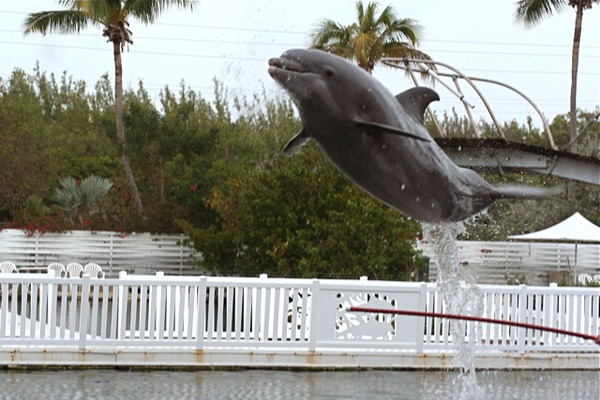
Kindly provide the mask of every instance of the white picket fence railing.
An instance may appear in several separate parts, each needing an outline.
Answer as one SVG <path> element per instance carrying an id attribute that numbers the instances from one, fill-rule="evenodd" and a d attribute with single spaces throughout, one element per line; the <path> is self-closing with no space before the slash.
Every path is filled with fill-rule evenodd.
<path id="1" fill-rule="evenodd" d="M 524 277 L 529 285 L 546 285 L 553 281 L 550 275 L 554 271 L 560 271 L 567 272 L 571 280 L 567 284 L 576 282 L 576 277 L 580 274 L 596 275 L 600 273 L 600 244 L 551 243 L 478 241 L 457 241 L 459 261 L 464 268 L 468 269 L 479 283 L 494 284 L 505 284 L 509 281 Z M 426 256 L 430 257 L 430 279 L 435 280 L 437 276 L 438 261 L 428 242 L 422 241 L 417 244 Z"/>
<path id="2" fill-rule="evenodd" d="M 447 319 L 378 314 L 351 313 L 346 311 L 349 306 L 445 312 L 438 286 L 431 283 L 392 282 L 360 280 L 326 280 L 212 277 L 141 276 L 122 273 L 116 279 L 58 278 L 49 274 L 0 274 L 0 348 L 21 348 L 31 346 L 73 348 L 81 350 L 92 348 L 142 348 L 171 347 L 196 349 L 278 348 L 314 351 L 320 349 L 362 349 L 393 352 L 400 350 L 421 354 L 429 352 L 454 351 Z M 481 285 L 485 317 L 529 323 L 595 335 L 600 327 L 600 292 L 599 288 L 506 286 Z M 533 330 L 473 322 L 465 322 L 469 342 L 480 351 L 529 352 L 599 352 L 599 346 L 588 340 Z"/>
<path id="3" fill-rule="evenodd" d="M 99 264 L 108 277 L 116 277 L 121 270 L 139 274 L 153 274 L 160 271 L 181 275 L 197 275 L 202 272 L 195 266 L 200 256 L 195 250 L 181 243 L 187 238 L 183 235 L 158 235 L 146 233 L 138 233 L 124 234 L 116 232 L 98 231 L 72 231 L 64 233 L 48 233 L 42 234 L 35 232 L 30 235 L 21 230 L 11 229 L 0 230 L 0 261 L 9 261 L 14 263 L 22 270 L 44 270 L 50 263 L 59 262 L 65 265 L 75 262 L 83 265 L 92 262 Z"/>

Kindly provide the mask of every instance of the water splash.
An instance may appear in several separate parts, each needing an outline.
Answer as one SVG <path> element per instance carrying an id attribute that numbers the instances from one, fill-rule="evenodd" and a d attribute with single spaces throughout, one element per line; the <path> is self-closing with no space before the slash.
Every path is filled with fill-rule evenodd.
<path id="1" fill-rule="evenodd" d="M 423 223 L 423 229 L 424 237 L 429 241 L 438 261 L 438 274 L 437 283 L 440 288 L 443 300 L 446 307 L 445 312 L 451 314 L 478 316 L 483 316 L 483 296 L 473 277 L 466 268 L 460 266 L 458 255 L 458 247 L 456 241 L 457 236 L 465 231 L 463 223 L 447 223 L 433 224 Z M 462 370 L 455 383 L 459 392 L 459 398 L 465 400 L 472 400 L 484 398 L 485 392 L 478 386 L 475 371 L 475 344 L 479 333 L 473 323 L 468 325 L 463 321 L 450 321 L 450 330 L 453 344 L 456 348 L 456 359 Z"/>

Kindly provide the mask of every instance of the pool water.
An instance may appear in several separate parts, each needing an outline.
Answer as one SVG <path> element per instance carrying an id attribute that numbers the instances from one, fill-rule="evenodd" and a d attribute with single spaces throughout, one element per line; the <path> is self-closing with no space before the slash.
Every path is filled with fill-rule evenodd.
<path id="1" fill-rule="evenodd" d="M 105 369 L 97 370 L 0 370 L 0 399 L 129 399 L 287 399 L 411 399 L 457 400 L 463 397 L 460 373 L 452 371 L 392 371 L 388 370 L 350 371 L 314 371 L 302 372 L 278 370 L 245 370 L 151 371 Z M 482 399 L 596 400 L 600 399 L 600 371 L 477 371 L 477 379 Z"/>

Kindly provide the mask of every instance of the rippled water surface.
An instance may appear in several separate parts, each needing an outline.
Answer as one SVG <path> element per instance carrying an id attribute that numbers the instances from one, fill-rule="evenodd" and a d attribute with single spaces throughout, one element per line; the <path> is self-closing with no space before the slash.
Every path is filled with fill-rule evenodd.
<path id="1" fill-rule="evenodd" d="M 365 371 L 339 372 L 298 372 L 274 370 L 210 371 L 142 371 L 110 370 L 68 370 L 62 371 L 40 370 L 31 371 L 15 370 L 0 371 L 0 399 L 335 399 L 448 399 L 455 400 L 460 398 L 456 383 L 459 373 L 444 371 Z M 511 371 L 479 371 L 478 382 L 484 393 L 482 399 L 528 399 L 551 400 L 575 399 L 590 400 L 600 399 L 600 377 L 598 371 L 535 371 L 531 372 Z"/>

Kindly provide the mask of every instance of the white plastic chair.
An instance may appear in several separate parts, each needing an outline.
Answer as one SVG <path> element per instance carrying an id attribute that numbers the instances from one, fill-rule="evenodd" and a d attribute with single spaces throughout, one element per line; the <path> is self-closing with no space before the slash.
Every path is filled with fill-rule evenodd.
<path id="1" fill-rule="evenodd" d="M 83 267 L 81 264 L 77 263 L 71 263 L 67 265 L 66 269 L 67 277 L 72 278 L 81 278 L 83 274 Z"/>
<path id="2" fill-rule="evenodd" d="M 600 274 L 597 274 L 593 276 L 593 278 L 594 282 L 600 284 Z"/>
<path id="3" fill-rule="evenodd" d="M 18 273 L 18 269 L 17 269 L 15 264 L 9 261 L 3 261 L 5 262 L 0 262 L 0 273 Z"/>
<path id="4" fill-rule="evenodd" d="M 47 268 L 47 271 L 51 271 L 51 270 L 55 272 L 55 277 L 57 277 L 62 278 L 66 276 L 66 269 L 64 265 L 61 263 L 56 262 L 49 264 Z"/>
<path id="5" fill-rule="evenodd" d="M 100 279 L 104 278 L 105 274 L 102 270 L 102 268 L 97 264 L 93 263 L 89 263 L 85 265 L 84 270 L 84 274 L 88 274 L 92 279 L 100 278 Z"/>
<path id="6" fill-rule="evenodd" d="M 593 277 L 588 274 L 583 273 L 578 276 L 578 282 L 583 285 L 594 282 L 593 281 Z"/>

